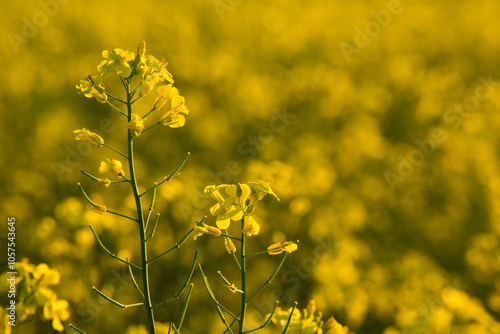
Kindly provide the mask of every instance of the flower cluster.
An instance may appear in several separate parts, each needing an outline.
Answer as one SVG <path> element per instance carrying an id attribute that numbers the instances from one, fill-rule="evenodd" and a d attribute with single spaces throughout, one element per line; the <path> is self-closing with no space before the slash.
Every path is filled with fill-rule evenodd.
<path id="1" fill-rule="evenodd" d="M 290 323 L 286 332 L 288 334 L 343 334 L 348 333 L 348 328 L 340 324 L 331 316 L 325 323 L 322 319 L 322 313 L 320 312 L 316 313 L 316 304 L 314 300 L 311 300 L 306 308 L 301 313 L 299 309 L 294 309 L 290 319 L 290 313 L 292 309 L 286 311 L 278 307 L 272 319 L 275 324 L 282 328 L 284 328 L 288 322 Z"/>
<path id="2" fill-rule="evenodd" d="M 139 83 L 132 93 L 139 92 L 139 97 L 145 98 L 160 84 L 156 89 L 157 95 L 151 111 L 163 109 L 164 113 L 158 116 L 161 118 L 159 123 L 172 128 L 178 128 L 184 126 L 185 122 L 185 116 L 189 114 L 189 110 L 186 106 L 184 97 L 179 95 L 179 91 L 173 85 L 174 81 L 172 76 L 166 68 L 168 64 L 165 60 L 159 60 L 155 57 L 151 55 L 146 55 L 146 45 L 143 41 L 139 46 L 136 53 L 117 48 L 110 51 L 105 49 L 102 53 L 103 59 L 97 67 L 100 74 L 96 76 L 91 75 L 80 81 L 80 84 L 76 86 L 78 92 L 89 98 L 95 97 L 100 103 L 110 103 L 108 97 L 115 98 L 110 93 L 106 91 L 103 81 L 103 77 L 109 74 L 113 73 L 119 76 L 123 82 L 127 81 L 129 85 L 134 77 L 139 78 Z M 144 123 L 145 117 L 133 114 L 129 122 L 129 126 L 135 138 L 139 136 L 144 128 Z"/>
<path id="3" fill-rule="evenodd" d="M 217 228 L 205 225 L 195 227 L 196 231 L 194 238 L 206 233 L 215 236 L 221 235 L 221 230 L 226 231 L 230 226 L 232 221 L 243 221 L 243 226 L 241 232 L 249 237 L 260 234 L 260 226 L 254 218 L 250 214 L 254 211 L 257 200 L 261 200 L 268 194 L 274 196 L 278 201 L 280 200 L 269 185 L 273 182 L 269 179 L 261 180 L 254 179 L 243 183 L 233 184 L 211 185 L 204 188 L 204 195 L 216 203 L 210 209 L 211 215 L 216 217 L 216 222 Z M 296 250 L 298 242 L 292 241 L 274 244 L 268 247 L 267 253 L 271 255 L 277 255 L 285 252 L 290 253 Z M 233 242 L 229 238 L 225 238 L 225 244 L 227 252 L 231 254 L 235 252 L 236 248 Z M 216 233 L 212 232 L 215 230 L 219 231 Z M 206 230 L 210 228 L 213 230 Z"/>
<path id="4" fill-rule="evenodd" d="M 95 97 L 100 103 L 108 103 L 128 119 L 127 127 L 129 131 L 130 140 L 137 138 L 143 133 L 157 125 L 161 124 L 173 128 L 183 127 L 185 123 L 185 116 L 189 114 L 189 110 L 185 104 L 185 98 L 179 94 L 179 90 L 173 86 L 173 78 L 166 68 L 167 62 L 158 59 L 151 55 L 146 55 L 146 45 L 143 41 L 139 46 L 136 53 L 121 49 L 106 50 L 102 52 L 103 59 L 97 67 L 100 74 L 96 76 L 89 75 L 76 86 L 78 92 L 89 98 Z M 107 178 L 99 178 L 83 172 L 100 186 L 107 187 L 114 183 L 128 181 L 121 161 L 114 159 L 106 159 L 100 163 L 99 173 L 117 176 L 120 180 L 111 181 Z M 130 157 L 105 144 L 104 140 L 100 135 L 85 128 L 73 130 L 76 141 L 87 141 L 96 147 L 105 147 L 126 158 L 128 163 Z M 119 76 L 127 93 L 127 97 L 125 101 L 118 98 L 108 92 L 105 88 L 102 78 L 109 74 L 115 74 Z M 158 83 L 156 90 L 158 94 L 149 112 L 142 116 L 136 113 L 131 112 L 131 106 L 138 99 L 147 97 Z M 87 198 L 90 204 L 89 209 L 95 213 L 102 214 L 109 212 L 104 205 L 95 204 Z M 156 116 L 158 122 L 145 129 L 146 116 L 154 111 L 163 113 Z M 109 97 L 127 106 L 127 114 L 108 101 Z M 133 90 L 131 86 L 134 81 L 137 85 Z M 204 231 L 200 226 L 197 232 Z M 137 92 L 139 97 L 134 99 Z"/>
<path id="5" fill-rule="evenodd" d="M 31 263 L 26 259 L 16 263 L 17 274 L 16 279 L 16 285 L 17 289 L 16 298 L 17 324 L 20 325 L 25 322 L 29 322 L 34 319 L 41 318 L 47 321 L 51 320 L 53 329 L 60 332 L 64 330 L 62 322 L 68 319 L 70 315 L 68 302 L 62 299 L 58 299 L 57 295 L 49 286 L 58 285 L 60 280 L 60 275 L 58 271 L 50 268 L 46 263 L 35 265 Z M 9 276 L 6 273 L 1 276 L 2 282 L 6 282 Z"/>

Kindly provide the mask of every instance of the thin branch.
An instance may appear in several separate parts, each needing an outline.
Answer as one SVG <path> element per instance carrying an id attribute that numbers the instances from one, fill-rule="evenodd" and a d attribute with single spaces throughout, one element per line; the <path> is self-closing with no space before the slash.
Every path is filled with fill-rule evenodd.
<path id="1" fill-rule="evenodd" d="M 241 270 L 241 266 L 239 261 L 234 251 L 232 254 L 235 261 L 239 269 L 240 270 Z"/>
<path id="2" fill-rule="evenodd" d="M 86 334 L 86 333 L 77 328 L 72 324 L 69 324 L 69 327 L 74 330 L 81 334 Z"/>
<path id="3" fill-rule="evenodd" d="M 148 213 L 144 228 L 146 232 L 147 229 L 151 214 L 154 208 L 156 197 L 156 187 L 153 191 L 153 195 L 152 196 Z M 147 239 L 146 240 L 147 242 Z"/>
<path id="4" fill-rule="evenodd" d="M 99 290 L 94 286 L 91 288 L 104 298 L 109 301 L 113 304 L 122 308 L 126 308 L 126 306 L 125 305 L 120 303 L 116 301 Z"/>
<path id="5" fill-rule="evenodd" d="M 111 147 L 106 144 L 103 143 L 102 145 L 107 148 L 120 155 L 127 159 L 128 159 L 128 156 Z"/>
<path id="6" fill-rule="evenodd" d="M 274 307 L 272 311 L 266 321 L 260 326 L 254 329 L 247 331 L 243 332 L 246 333 L 251 333 L 251 332 L 259 330 L 264 328 L 270 323 L 277 308 L 279 302 L 278 299 L 275 303 Z"/>
<path id="7" fill-rule="evenodd" d="M 263 254 L 267 253 L 267 250 L 262 250 L 264 251 L 255 252 L 250 254 L 246 254 L 245 257 L 249 257 L 251 256 Z"/>
<path id="8" fill-rule="evenodd" d="M 191 283 L 190 286 L 182 312 L 180 317 L 179 322 L 177 326 L 179 330 L 181 329 L 185 316 L 190 299 L 194 284 L 195 283 Z"/>
<path id="9" fill-rule="evenodd" d="M 141 81 L 136 88 L 133 89 L 130 94 L 131 94 L 131 98 L 133 98 L 133 97 L 138 89 L 139 89 L 142 84 L 143 81 L 141 79 Z M 143 96 L 139 96 L 138 98 L 131 102 L 131 105 L 135 103 L 136 101 L 142 97 Z"/>
<path id="10" fill-rule="evenodd" d="M 142 268 L 134 264 L 120 258 L 114 254 L 109 251 L 103 244 L 94 230 L 91 224 L 89 226 L 94 236 L 98 242 L 101 248 L 109 255 L 113 258 L 114 258 L 124 263 L 137 269 L 142 270 Z"/>
<path id="11" fill-rule="evenodd" d="M 156 107 L 153 107 L 152 109 L 143 116 L 142 117 L 143 119 L 147 117 L 149 114 L 155 110 L 156 110 Z"/>
<path id="12" fill-rule="evenodd" d="M 157 214 L 154 225 L 153 224 L 153 228 L 150 234 L 146 239 L 145 241 L 147 242 L 149 239 L 153 238 L 156 230 L 160 215 L 160 213 L 157 213 Z"/>
<path id="13" fill-rule="evenodd" d="M 100 206 L 96 204 L 91 200 L 83 189 L 83 188 L 79 182 L 78 185 L 78 186 L 84 196 L 89 203 L 94 207 L 100 207 Z M 111 210 L 106 209 L 106 212 L 122 217 L 135 221 L 137 221 L 137 220 L 133 218 L 116 212 Z"/>
<path id="14" fill-rule="evenodd" d="M 180 170 L 184 165 L 189 157 L 191 153 L 189 151 L 186 156 L 179 166 L 178 166 L 174 172 L 167 177 L 161 182 L 156 184 L 151 188 L 143 192 L 140 196 L 141 197 L 147 193 L 153 190 L 164 183 L 169 182 L 173 177 L 177 175 Z"/>
<path id="15" fill-rule="evenodd" d="M 139 287 L 136 281 L 132 271 L 132 267 L 129 265 L 128 264 L 129 274 L 130 276 L 134 286 L 138 291 L 143 298 L 144 298 L 144 294 L 143 293 Z M 129 261 L 128 256 L 126 259 L 128 263 Z"/>
<path id="16" fill-rule="evenodd" d="M 170 334 L 171 329 L 173 328 L 175 332 L 175 333 L 179 334 L 179 333 L 174 323 L 171 323 L 169 327 L 169 334 Z"/>
<path id="17" fill-rule="evenodd" d="M 106 209 L 106 212 L 119 216 L 125 218 L 135 221 L 137 221 L 137 219 L 131 217 L 123 214 L 118 213 L 114 211 Z"/>
<path id="18" fill-rule="evenodd" d="M 121 114 L 126 117 L 128 117 L 124 112 L 115 106 L 110 102 L 106 100 L 106 101 L 108 104 L 109 105 L 115 110 L 119 112 Z"/>
<path id="19" fill-rule="evenodd" d="M 107 92 L 106 91 L 106 95 L 109 96 L 117 101 L 118 101 L 124 104 L 126 104 L 128 103 L 124 101 L 119 98 L 118 98 Z"/>
<path id="20" fill-rule="evenodd" d="M 233 236 L 230 235 L 225 233 L 221 233 L 221 235 L 235 240 L 241 241 L 241 239 L 237 237 Z"/>
<path id="21" fill-rule="evenodd" d="M 183 243 L 187 240 L 190 235 L 194 232 L 195 228 L 194 227 L 189 231 L 188 231 L 184 237 L 177 243 L 169 249 L 159 255 L 148 261 L 148 265 L 164 255 L 175 249 L 177 249 L 181 247 Z M 198 226 L 202 224 L 207 217 L 206 216 L 199 222 L 198 222 L 196 226 Z"/>
<path id="22" fill-rule="evenodd" d="M 82 170 L 80 170 L 81 172 L 82 173 L 93 180 L 94 181 L 99 181 L 100 179 Z"/>
<path id="23" fill-rule="evenodd" d="M 171 298 L 167 300 L 161 302 L 151 307 L 153 308 L 153 309 L 160 306 L 172 301 L 180 297 L 184 291 L 192 277 L 194 271 L 196 259 L 197 259 L 198 250 L 196 250 L 195 253 L 193 260 L 192 266 L 185 282 L 179 291 Z"/>
<path id="24" fill-rule="evenodd" d="M 284 255 L 281 260 L 276 269 L 275 270 L 260 288 L 248 299 L 246 303 L 248 304 L 249 303 L 255 298 L 260 291 L 272 281 L 277 274 L 284 262 L 288 254 L 289 253 L 284 253 Z"/>
<path id="25" fill-rule="evenodd" d="M 208 282 L 207 278 L 204 273 L 202 269 L 201 264 L 198 265 L 198 266 L 201 273 L 204 284 L 209 295 L 213 302 L 215 303 L 216 309 L 220 318 L 222 321 L 226 326 L 229 331 L 229 332 L 233 334 L 233 332 L 230 327 L 225 318 L 221 310 L 221 306 L 215 298 L 211 289 Z M 237 319 L 236 317 L 233 318 Z"/>
<path id="26" fill-rule="evenodd" d="M 158 122 L 154 124 L 141 132 L 144 133 L 155 127 L 156 127 L 156 126 L 161 124 L 161 122 Z"/>
<path id="27" fill-rule="evenodd" d="M 296 302 L 294 302 L 294 306 L 293 306 L 287 321 L 286 326 L 285 326 L 283 331 L 282 334 L 286 334 L 286 330 L 287 331 L 293 315 L 293 313 L 298 303 Z"/>

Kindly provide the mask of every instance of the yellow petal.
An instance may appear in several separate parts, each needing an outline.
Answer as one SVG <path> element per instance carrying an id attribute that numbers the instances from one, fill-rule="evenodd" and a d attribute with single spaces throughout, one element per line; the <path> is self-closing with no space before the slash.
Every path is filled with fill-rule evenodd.
<path id="1" fill-rule="evenodd" d="M 229 218 L 225 219 L 220 219 L 219 221 L 219 216 L 216 221 L 216 224 L 219 229 L 227 229 L 230 225 L 230 220 Z"/>

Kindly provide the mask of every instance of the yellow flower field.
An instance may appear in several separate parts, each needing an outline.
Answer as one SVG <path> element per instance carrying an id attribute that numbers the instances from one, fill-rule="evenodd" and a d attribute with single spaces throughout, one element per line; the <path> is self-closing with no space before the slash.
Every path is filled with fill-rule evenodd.
<path id="1" fill-rule="evenodd" d="M 266 326 L 255 333 L 292 333 L 417 334 L 500 333 L 500 148 L 500 90 L 500 2 L 492 0 L 283 1 L 263 2 L 236 0 L 184 1 L 120 1 L 30 0 L 4 3 L 0 18 L 3 34 L 1 42 L 0 157 L 0 199 L 2 252 L 6 254 L 0 273 L 1 332 L 21 334 L 78 333 L 71 325 L 86 333 L 148 334 L 149 314 L 137 306 L 144 279 L 140 266 L 143 248 L 138 236 L 137 197 L 126 184 L 136 180 L 149 225 L 142 236 L 150 260 L 149 283 L 157 333 L 174 333 L 172 322 L 186 333 L 222 333 L 228 328 L 219 317 L 222 312 L 236 334 L 242 295 L 248 291 L 244 330 Z M 15 327 L 9 326 L 11 300 L 16 302 Z M 133 140 L 135 169 L 131 174 L 128 149 Z M 12 281 L 8 265 L 14 252 L 17 272 Z M 10 297 L 12 283 L 16 286 L 16 299 Z"/>

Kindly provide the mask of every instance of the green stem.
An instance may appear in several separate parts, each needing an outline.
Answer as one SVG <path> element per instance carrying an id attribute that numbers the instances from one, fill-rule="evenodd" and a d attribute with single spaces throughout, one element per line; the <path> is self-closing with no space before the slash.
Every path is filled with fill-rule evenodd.
<path id="1" fill-rule="evenodd" d="M 147 230 L 151 214 L 154 208 L 154 206 L 156 198 L 156 187 L 153 192 L 149 209 L 146 220 L 145 225 L 145 230 Z"/>
<path id="2" fill-rule="evenodd" d="M 125 218 L 135 221 L 137 221 L 137 219 L 130 217 L 126 215 L 121 214 L 111 210 L 108 210 L 107 208 L 106 212 L 109 213 Z"/>
<path id="3" fill-rule="evenodd" d="M 246 267 L 245 262 L 246 258 L 245 253 L 245 237 L 246 237 L 245 233 L 241 232 L 241 247 L 240 262 L 241 270 L 240 268 L 241 276 L 241 288 L 242 292 L 241 301 L 241 305 L 239 327 L 239 333 L 244 333 L 244 327 L 246 308 L 247 304 L 246 299 Z M 244 218 L 241 218 L 241 229 L 243 232 L 244 226 Z"/>
<path id="4" fill-rule="evenodd" d="M 263 254 L 267 253 L 267 250 L 262 250 L 264 251 L 254 252 L 256 253 L 247 254 L 246 257 L 250 257 L 251 256 Z"/>
<path id="5" fill-rule="evenodd" d="M 122 156 L 127 159 L 128 159 L 127 155 L 126 155 L 111 147 L 103 143 L 102 145 L 107 148 Z"/>
<path id="6" fill-rule="evenodd" d="M 86 334 L 86 333 L 82 331 L 77 328 L 72 324 L 71 324 L 68 326 L 77 332 L 81 334 Z"/>
<path id="7" fill-rule="evenodd" d="M 278 299 L 275 303 L 274 307 L 272 311 L 269 315 L 266 321 L 260 326 L 254 329 L 250 330 L 244 333 L 250 333 L 264 328 L 270 323 L 277 308 L 279 302 Z"/>
<path id="8" fill-rule="evenodd" d="M 155 308 L 165 304 L 174 300 L 180 297 L 184 291 L 192 277 L 195 268 L 198 251 L 197 249 L 195 252 L 191 269 L 185 282 L 181 288 L 173 297 L 169 299 L 159 303 L 153 306 L 153 308 Z"/>
<path id="9" fill-rule="evenodd" d="M 147 237 L 146 241 L 147 241 L 152 238 L 153 238 L 156 230 L 160 215 L 160 213 L 157 213 L 157 214 L 153 228 L 149 236 Z"/>
<path id="10" fill-rule="evenodd" d="M 291 321 L 293 314 L 294 311 L 298 303 L 296 302 L 294 302 L 294 305 L 291 311 L 287 321 L 286 326 L 285 326 L 283 331 L 282 334 L 285 334 L 287 331 Z"/>
<path id="11" fill-rule="evenodd" d="M 241 266 L 237 257 L 234 251 L 232 254 L 235 261 L 240 271 L 241 271 Z"/>
<path id="12" fill-rule="evenodd" d="M 135 174 L 133 142 L 134 138 L 129 128 L 128 131 L 128 157 L 131 184 L 136 205 L 136 209 L 138 216 L 138 224 L 140 236 L 141 248 L 142 276 L 144 303 L 149 326 L 149 332 L 152 334 L 156 334 L 156 330 L 155 325 L 153 309 L 151 300 L 149 282 L 149 265 L 147 255 L 146 233 L 144 217 L 140 195 Z M 129 82 L 124 83 L 127 95 L 127 101 L 128 121 L 132 121 L 132 108 Z"/>
<path id="13" fill-rule="evenodd" d="M 168 182 L 179 173 L 180 170 L 184 165 L 189 157 L 191 153 L 189 151 L 186 155 L 186 156 L 179 166 L 178 166 L 174 172 L 167 177 L 165 177 L 163 181 L 154 185 L 154 186 L 140 194 L 140 197 L 155 189 L 164 183 Z"/>
<path id="14" fill-rule="evenodd" d="M 142 270 L 142 268 L 128 261 L 122 259 L 117 256 L 109 251 L 104 245 L 93 228 L 92 225 L 89 225 L 90 228 L 93 234 L 101 248 L 109 255 L 113 258 L 117 259 L 119 261 L 124 263 L 137 269 Z"/>
<path id="15" fill-rule="evenodd" d="M 284 262 L 288 254 L 289 253 L 284 253 L 284 254 L 280 262 L 274 271 L 262 286 L 247 300 L 247 303 L 250 303 L 260 292 L 264 287 L 271 283 L 271 282 L 277 274 Z"/>
<path id="16" fill-rule="evenodd" d="M 96 177 L 82 170 L 80 170 L 81 172 L 82 173 L 90 178 L 94 181 L 99 181 L 99 178 Z"/>
<path id="17" fill-rule="evenodd" d="M 117 101 L 118 101 L 124 104 L 126 104 L 128 103 L 114 96 L 108 92 L 106 92 L 106 95 L 116 100 Z"/>
<path id="18" fill-rule="evenodd" d="M 175 249 L 177 249 L 181 247 L 182 245 L 193 232 L 194 232 L 195 228 L 194 227 L 189 231 L 188 231 L 184 237 L 177 243 L 169 249 L 166 251 L 157 256 L 150 260 L 149 260 L 148 264 L 152 263 L 153 262 L 164 255 Z M 206 215 L 201 221 L 197 223 L 197 226 L 201 225 L 206 218 Z"/>
<path id="19" fill-rule="evenodd" d="M 131 92 L 131 98 L 133 98 L 136 92 L 140 87 L 142 85 L 142 81 L 141 81 L 136 88 L 134 88 Z M 139 99 L 143 97 L 140 96 L 137 98 L 133 101 L 132 100 L 132 104 L 136 102 Z"/>
<path id="20" fill-rule="evenodd" d="M 142 297 L 143 299 L 144 297 L 144 295 L 140 289 L 137 283 L 133 274 L 132 269 L 130 265 L 128 265 L 129 273 L 129 274 L 134 286 L 138 291 Z M 126 260 L 129 261 L 128 257 L 127 256 Z"/>
<path id="21" fill-rule="evenodd" d="M 237 237 L 235 237 L 225 233 L 221 233 L 221 235 L 226 237 L 240 241 L 241 241 L 241 239 Z"/>
<path id="22" fill-rule="evenodd" d="M 99 290 L 94 286 L 91 288 L 98 293 L 101 296 L 113 304 L 122 308 L 123 308 L 127 307 L 125 305 L 120 303 L 116 301 Z"/>
<path id="23" fill-rule="evenodd" d="M 221 309 L 221 305 L 216 299 L 213 293 L 206 277 L 201 266 L 201 264 L 198 264 L 199 269 L 202 275 L 203 282 L 208 293 L 210 297 L 214 303 L 216 307 L 217 312 L 221 320 L 231 334 L 233 334 L 231 327 L 227 322 L 223 314 Z M 233 316 L 235 320 L 234 319 L 233 324 L 236 319 L 238 319 L 231 314 L 231 316 Z"/>
<path id="24" fill-rule="evenodd" d="M 190 299 L 194 283 L 191 283 L 190 286 L 187 297 L 186 296 L 186 301 L 183 308 L 179 322 L 177 326 L 178 329 L 180 330 L 183 324 L 183 323 L 187 309 Z"/>
<path id="25" fill-rule="evenodd" d="M 156 127 L 156 126 L 161 124 L 161 122 L 158 122 L 154 124 L 141 132 L 144 133 L 155 127 Z"/>
<path id="26" fill-rule="evenodd" d="M 143 116 L 142 115 L 142 119 L 144 119 L 152 112 L 157 108 L 153 107 L 150 111 Z"/>
<path id="27" fill-rule="evenodd" d="M 127 115 L 121 110 L 115 106 L 110 102 L 106 100 L 106 101 L 108 104 L 109 105 L 114 109 L 124 116 L 127 117 Z"/>

